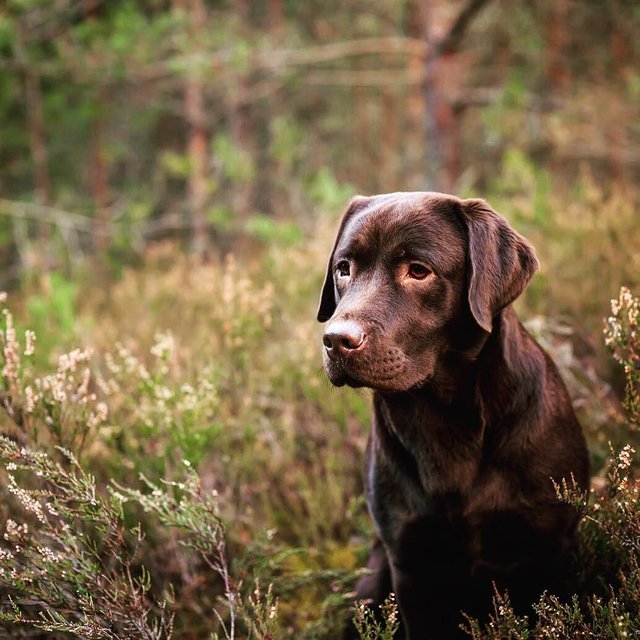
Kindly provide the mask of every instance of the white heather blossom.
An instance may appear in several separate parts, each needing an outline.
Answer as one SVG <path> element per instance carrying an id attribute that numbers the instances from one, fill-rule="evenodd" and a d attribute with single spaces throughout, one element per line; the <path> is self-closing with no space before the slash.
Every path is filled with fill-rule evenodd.
<path id="1" fill-rule="evenodd" d="M 45 561 L 50 562 L 59 563 L 62 559 L 62 555 L 53 551 L 50 548 L 38 545 L 37 548 L 38 553 L 42 556 Z"/>
<path id="2" fill-rule="evenodd" d="M 173 335 L 169 332 L 165 333 L 157 332 L 154 337 L 155 343 L 150 350 L 151 354 L 160 359 L 164 359 L 168 357 L 173 353 L 175 346 L 175 341 Z"/>
<path id="3" fill-rule="evenodd" d="M 58 360 L 58 373 L 63 374 L 70 370 L 72 372 L 77 370 L 79 364 L 88 361 L 92 354 L 90 349 L 81 350 L 79 349 L 75 349 L 68 353 L 61 355 Z"/>
<path id="4" fill-rule="evenodd" d="M 8 488 L 11 493 L 15 495 L 25 510 L 26 510 L 34 514 L 38 521 L 44 524 L 46 521 L 41 503 L 36 499 L 27 491 L 18 486 L 13 475 L 9 475 L 9 484 Z M 7 533 L 8 531 L 8 524 L 7 522 Z"/>
<path id="5" fill-rule="evenodd" d="M 627 469 L 631 466 L 632 460 L 632 455 L 636 452 L 630 445 L 626 445 L 620 452 L 618 456 L 618 466 L 622 469 Z"/>
<path id="6" fill-rule="evenodd" d="M 25 345 L 24 356 L 30 356 L 35 353 L 35 349 L 36 335 L 34 331 L 30 330 L 25 330 Z"/>
<path id="7" fill-rule="evenodd" d="M 24 409 L 25 413 L 30 414 L 34 412 L 35 407 L 36 397 L 31 386 L 26 386 L 24 392 Z"/>
<path id="8" fill-rule="evenodd" d="M 80 398 L 85 397 L 88 391 L 88 387 L 90 380 L 91 375 L 88 366 L 83 371 L 81 383 L 77 390 L 75 395 Z"/>
<path id="9" fill-rule="evenodd" d="M 108 407 L 105 403 L 101 402 L 96 405 L 95 411 L 90 413 L 88 418 L 87 423 L 90 428 L 96 427 L 105 422 L 108 416 Z"/>
<path id="10" fill-rule="evenodd" d="M 13 519 L 8 519 L 5 526 L 5 530 L 4 539 L 8 541 L 14 541 L 22 538 L 27 535 L 28 531 L 28 525 L 25 523 L 18 525 Z"/>
<path id="11" fill-rule="evenodd" d="M 4 357 L 5 363 L 2 372 L 2 376 L 7 380 L 12 381 L 16 381 L 18 376 L 18 369 L 20 360 L 19 351 L 19 345 L 16 339 L 16 332 L 13 323 L 13 316 L 5 310 L 6 322 L 6 329 L 4 337 Z"/>
<path id="12" fill-rule="evenodd" d="M 14 557 L 11 551 L 0 548 L 0 562 L 10 560 Z"/>

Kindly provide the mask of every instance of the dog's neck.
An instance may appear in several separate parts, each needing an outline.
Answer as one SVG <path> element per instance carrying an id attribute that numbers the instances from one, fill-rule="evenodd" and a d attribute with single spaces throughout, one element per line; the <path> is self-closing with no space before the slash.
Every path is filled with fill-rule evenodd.
<path id="1" fill-rule="evenodd" d="M 438 459 L 452 460 L 451 451 L 461 464 L 471 467 L 478 464 L 492 432 L 501 424 L 507 424 L 512 414 L 524 411 L 539 386 L 544 362 L 531 357 L 531 350 L 524 350 L 524 343 L 533 341 L 520 323 L 511 307 L 506 307 L 494 320 L 493 332 L 484 335 L 480 345 L 475 344 L 470 351 L 456 351 L 442 356 L 439 366 L 426 384 L 419 388 L 399 393 L 374 392 L 374 402 L 379 428 L 387 433 L 380 435 L 397 441 L 410 455 L 412 451 L 422 451 L 427 458 L 422 462 L 437 473 Z M 455 472 L 442 469 L 444 476 Z M 543 361 L 542 352 L 535 350 Z M 446 456 L 441 455 L 443 449 L 447 452 Z M 419 468 L 422 461 L 416 460 Z"/>

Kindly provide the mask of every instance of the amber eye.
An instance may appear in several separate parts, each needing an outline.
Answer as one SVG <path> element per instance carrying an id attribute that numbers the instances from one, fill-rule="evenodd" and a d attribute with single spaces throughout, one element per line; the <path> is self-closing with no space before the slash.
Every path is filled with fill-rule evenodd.
<path id="1" fill-rule="evenodd" d="M 409 264 L 408 269 L 408 276 L 414 279 L 422 280 L 432 273 L 431 269 L 421 263 L 414 262 Z"/>
<path id="2" fill-rule="evenodd" d="M 337 272 L 340 277 L 345 277 L 350 275 L 350 266 L 349 262 L 345 260 L 342 260 L 337 263 L 336 268 Z"/>

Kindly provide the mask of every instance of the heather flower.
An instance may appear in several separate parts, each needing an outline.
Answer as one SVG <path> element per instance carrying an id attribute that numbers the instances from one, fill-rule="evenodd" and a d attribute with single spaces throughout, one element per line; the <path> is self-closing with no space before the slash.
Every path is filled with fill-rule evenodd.
<path id="1" fill-rule="evenodd" d="M 16 332 L 13 323 L 13 317 L 5 308 L 4 312 L 6 328 L 4 334 L 4 345 L 3 349 L 4 359 L 4 365 L 2 371 L 3 378 L 10 384 L 15 383 L 18 377 L 18 372 L 20 361 L 20 348 L 16 338 Z"/>

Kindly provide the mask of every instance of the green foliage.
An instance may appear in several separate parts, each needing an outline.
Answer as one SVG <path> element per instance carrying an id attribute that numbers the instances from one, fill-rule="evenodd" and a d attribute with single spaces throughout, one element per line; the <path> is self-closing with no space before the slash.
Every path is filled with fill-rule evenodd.
<path id="1" fill-rule="evenodd" d="M 251 156 L 236 145 L 233 142 L 227 135 L 217 135 L 213 141 L 212 146 L 214 161 L 223 175 L 223 176 L 232 181 L 242 182 L 247 183 L 254 174 L 255 170 Z"/>
<path id="2" fill-rule="evenodd" d="M 77 300 L 79 288 L 78 284 L 69 280 L 61 273 L 52 272 L 43 276 L 43 282 L 40 286 L 40 291 L 29 296 L 25 302 L 26 309 L 31 327 L 38 334 L 41 343 L 47 339 L 49 349 L 54 343 L 60 345 L 59 336 L 64 335 L 71 335 L 76 327 L 77 317 L 76 319 Z"/>
<path id="3" fill-rule="evenodd" d="M 22 515 L 20 524 L 10 519 L 6 520 L 3 547 L 0 551 L 0 584 L 7 592 L 11 605 L 1 613 L 2 620 L 18 627 L 29 626 L 49 632 L 68 632 L 80 637 L 115 640 L 133 637 L 156 640 L 171 637 L 171 616 L 166 613 L 166 601 L 160 602 L 150 594 L 151 576 L 136 562 L 136 551 L 143 538 L 141 530 L 127 530 L 123 524 L 121 503 L 118 499 L 98 496 L 94 479 L 84 472 L 71 452 L 60 448 L 61 459 L 58 463 L 45 453 L 25 448 L 4 437 L 0 441 L 0 455 L 7 471 L 6 485 Z M 22 481 L 15 479 L 20 473 Z"/>
<path id="4" fill-rule="evenodd" d="M 315 203 L 322 210 L 333 211 L 338 210 L 344 206 L 349 197 L 353 195 L 353 189 L 348 185 L 341 185 L 327 168 L 323 167 L 309 178 L 307 188 L 311 201 Z"/>
<path id="5" fill-rule="evenodd" d="M 298 243 L 302 238 L 300 229 L 295 223 L 289 222 L 276 222 L 270 217 L 262 215 L 255 215 L 248 219 L 244 227 L 248 233 L 266 243 L 281 244 L 285 245 Z"/>
<path id="6" fill-rule="evenodd" d="M 305 138 L 304 132 L 300 125 L 281 116 L 273 119 L 270 127 L 272 138 L 271 145 L 271 149 L 275 159 L 281 163 L 293 165 L 297 162 L 300 162 L 304 147 L 303 145 Z"/>
<path id="7" fill-rule="evenodd" d="M 162 165 L 170 175 L 184 178 L 190 175 L 192 170 L 189 159 L 186 155 L 168 151 L 162 154 L 161 159 Z"/>

